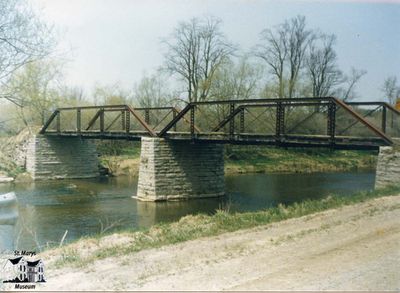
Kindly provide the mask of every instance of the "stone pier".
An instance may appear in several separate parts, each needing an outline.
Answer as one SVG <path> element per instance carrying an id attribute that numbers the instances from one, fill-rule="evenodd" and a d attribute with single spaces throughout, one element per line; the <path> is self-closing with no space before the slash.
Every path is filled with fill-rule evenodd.
<path id="1" fill-rule="evenodd" d="M 400 185 L 400 142 L 396 142 L 395 146 L 385 147 L 380 147 L 376 171 L 375 188 L 380 188 L 391 185 Z"/>
<path id="2" fill-rule="evenodd" d="M 98 160 L 96 148 L 93 142 L 74 137 L 75 138 L 48 137 L 50 136 L 37 135 L 30 140 L 27 150 L 26 165 L 26 169 L 32 176 L 34 180 L 49 179 L 91 178 L 99 176 Z"/>
<path id="3" fill-rule="evenodd" d="M 211 197 L 216 197 L 224 195 L 224 167 L 223 146 L 216 144 L 195 144 L 188 142 L 170 141 L 160 138 L 149 138 L 143 137 L 141 141 L 141 151 L 137 198 L 146 201 L 172 200 L 198 198 Z"/>

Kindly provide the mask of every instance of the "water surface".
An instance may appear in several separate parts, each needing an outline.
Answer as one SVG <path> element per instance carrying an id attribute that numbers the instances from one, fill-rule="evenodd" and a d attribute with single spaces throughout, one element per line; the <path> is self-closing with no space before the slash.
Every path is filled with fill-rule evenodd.
<path id="1" fill-rule="evenodd" d="M 353 173 L 340 173 L 294 174 L 250 174 L 226 176 L 226 196 L 221 198 L 203 199 L 175 202 L 141 202 L 131 197 L 136 194 L 137 178 L 121 177 L 37 182 L 26 184 L 0 184 L 0 193 L 15 191 L 18 199 L 18 207 L 20 216 L 16 226 L 15 241 L 18 249 L 32 249 L 37 245 L 44 246 L 59 243 L 64 233 L 68 230 L 66 242 L 88 235 L 92 235 L 108 229 L 145 228 L 160 222 L 167 222 L 176 220 L 185 215 L 200 213 L 213 214 L 218 208 L 227 208 L 231 211 L 251 211 L 262 210 L 282 203 L 287 204 L 306 199 L 312 199 L 321 198 L 332 193 L 346 195 L 361 190 L 369 190 L 373 188 L 375 176 L 374 172 Z"/>

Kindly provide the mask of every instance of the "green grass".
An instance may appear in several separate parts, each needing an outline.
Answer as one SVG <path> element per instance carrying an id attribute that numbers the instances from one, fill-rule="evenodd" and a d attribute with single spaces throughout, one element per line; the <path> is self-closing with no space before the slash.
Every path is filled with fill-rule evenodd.
<path id="1" fill-rule="evenodd" d="M 0 153 L 0 173 L 4 173 L 8 176 L 14 177 L 18 175 L 19 174 L 24 172 L 23 168 L 20 167 L 16 165 L 16 163 L 10 158 Z"/>
<path id="2" fill-rule="evenodd" d="M 287 149 L 262 146 L 233 146 L 227 145 L 225 148 L 225 174 L 248 173 L 302 173 L 325 172 L 340 172 L 349 171 L 372 170 L 376 167 L 377 155 L 377 151 L 350 151 L 309 148 L 291 148 Z M 137 159 L 140 155 L 140 144 L 122 147 L 112 156 L 110 152 L 101 151 L 101 163 L 113 171 L 110 167 L 131 159 Z M 130 169 L 138 169 L 137 165 L 132 165 Z"/>
<path id="3" fill-rule="evenodd" d="M 126 141 L 119 141 L 106 140 L 102 141 L 96 141 L 96 148 L 98 152 L 101 156 L 108 155 L 115 156 L 124 155 L 132 157 L 139 157 L 140 153 L 140 142 Z"/>
<path id="4" fill-rule="evenodd" d="M 157 224 L 148 229 L 140 231 L 132 231 L 118 232 L 131 239 L 128 245 L 115 246 L 110 248 L 100 248 L 96 250 L 90 255 L 86 257 L 81 257 L 73 250 L 68 246 L 64 247 L 66 256 L 69 252 L 73 251 L 72 256 L 60 258 L 55 264 L 56 267 L 61 267 L 66 265 L 81 266 L 85 266 L 93 261 L 109 257 L 130 254 L 146 249 L 159 247 L 195 239 L 202 237 L 213 236 L 228 232 L 251 228 L 268 224 L 284 220 L 303 216 L 327 210 L 365 201 L 374 198 L 391 195 L 396 195 L 400 193 L 400 186 L 393 186 L 382 189 L 366 192 L 359 192 L 349 196 L 343 196 L 331 195 L 323 199 L 317 200 L 307 200 L 287 206 L 281 205 L 261 211 L 256 212 L 236 213 L 230 213 L 224 210 L 219 210 L 212 216 L 201 214 L 193 216 L 192 215 L 181 218 L 178 222 Z M 98 237 L 94 240 L 99 241 Z"/>
<path id="5" fill-rule="evenodd" d="M 344 171 L 371 170 L 376 167 L 377 151 L 344 151 L 324 149 L 308 148 L 289 148 L 289 149 L 254 146 L 226 146 L 226 173 L 247 173 L 251 172 L 274 173 L 281 172 L 300 173 Z"/>

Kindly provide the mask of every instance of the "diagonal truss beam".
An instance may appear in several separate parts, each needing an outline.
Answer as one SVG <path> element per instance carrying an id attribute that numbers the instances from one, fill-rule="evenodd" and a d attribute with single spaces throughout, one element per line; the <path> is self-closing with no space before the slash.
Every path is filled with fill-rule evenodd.
<path id="1" fill-rule="evenodd" d="M 212 132 L 216 132 L 220 130 L 223 127 L 230 121 L 238 114 L 239 114 L 243 107 L 241 106 L 240 106 L 237 108 L 224 119 L 212 130 Z"/>
<path id="2" fill-rule="evenodd" d="M 129 107 L 131 106 L 126 106 L 127 109 L 138 121 L 148 132 L 152 137 L 157 137 L 157 135 L 154 129 L 151 128 L 144 120 L 134 109 L 135 108 Z"/>
<path id="3" fill-rule="evenodd" d="M 56 117 L 58 114 L 59 116 L 59 111 L 57 110 L 55 110 L 51 115 L 42 128 L 39 133 L 42 134 L 44 134 L 47 129 Z"/>
<path id="4" fill-rule="evenodd" d="M 384 140 L 384 141 L 390 145 L 392 145 L 393 141 L 384 133 L 376 127 L 370 123 L 364 118 L 359 114 L 352 109 L 351 108 L 351 107 L 344 102 L 336 98 L 332 97 L 333 102 L 336 104 L 346 111 L 356 119 L 360 121 L 363 124 L 369 129 Z"/>
<path id="5" fill-rule="evenodd" d="M 344 133 L 351 128 L 360 122 L 359 120 L 356 120 L 347 127 L 345 129 L 341 130 L 339 134 L 343 134 Z M 379 109 L 382 107 L 380 106 L 377 107 L 367 112 L 367 113 L 361 116 L 364 118 L 365 118 L 371 115 Z"/>
<path id="6" fill-rule="evenodd" d="M 102 110 L 98 110 L 91 120 L 90 120 L 86 129 L 86 131 L 93 127 L 93 126 L 97 120 L 100 116 Z"/>
<path id="7" fill-rule="evenodd" d="M 158 136 L 161 137 L 165 135 L 179 120 L 183 118 L 185 114 L 189 112 L 194 106 L 191 104 L 189 104 L 177 114 L 175 118 L 174 118 L 159 132 Z"/>
<path id="8" fill-rule="evenodd" d="M 201 131 L 199 127 L 194 124 L 194 128 L 196 132 L 200 133 Z M 190 125 L 190 121 L 184 116 L 182 118 L 184 122 Z M 179 113 L 180 111 L 180 109 L 176 107 L 173 107 L 173 108 L 175 111 L 175 113 Z"/>

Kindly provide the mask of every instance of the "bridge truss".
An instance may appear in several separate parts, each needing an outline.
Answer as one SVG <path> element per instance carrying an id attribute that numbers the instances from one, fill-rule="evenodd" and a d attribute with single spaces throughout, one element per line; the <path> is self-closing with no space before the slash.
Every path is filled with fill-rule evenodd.
<path id="1" fill-rule="evenodd" d="M 191 141 L 195 143 L 264 144 L 288 147 L 292 146 L 307 147 L 326 147 L 342 149 L 375 149 L 381 146 L 393 144 L 393 138 L 400 137 L 400 112 L 387 103 L 381 102 L 345 102 L 333 97 L 319 98 L 233 100 L 197 102 L 187 104 L 183 109 L 172 107 L 136 108 L 126 105 L 112 105 L 59 108 L 54 111 L 40 132 L 50 136 L 66 136 L 96 139 L 115 139 L 138 140 L 143 136 L 164 138 L 172 140 Z"/>

